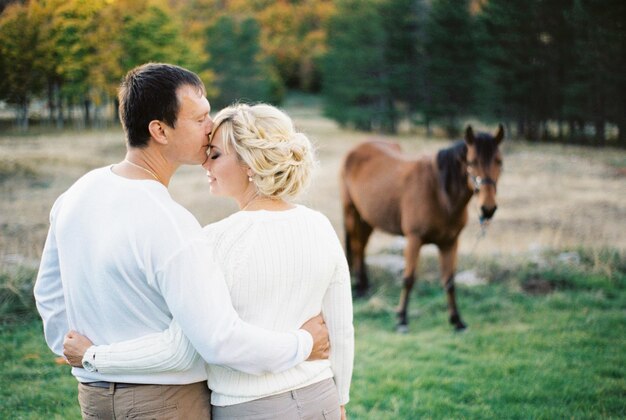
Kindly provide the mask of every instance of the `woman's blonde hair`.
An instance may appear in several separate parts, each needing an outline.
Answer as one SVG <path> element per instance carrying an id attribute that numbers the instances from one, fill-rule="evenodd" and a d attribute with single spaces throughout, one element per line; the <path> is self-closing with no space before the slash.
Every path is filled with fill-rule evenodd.
<path id="1" fill-rule="evenodd" d="M 260 195 L 275 198 L 293 198 L 304 190 L 308 184 L 312 170 L 315 165 L 313 146 L 305 135 L 296 131 L 293 122 L 284 112 L 273 106 L 265 104 L 248 105 L 244 104 L 236 104 L 220 110 L 214 120 L 213 134 L 220 127 L 224 141 L 225 153 L 234 150 L 240 160 L 254 172 L 251 177 Z"/>

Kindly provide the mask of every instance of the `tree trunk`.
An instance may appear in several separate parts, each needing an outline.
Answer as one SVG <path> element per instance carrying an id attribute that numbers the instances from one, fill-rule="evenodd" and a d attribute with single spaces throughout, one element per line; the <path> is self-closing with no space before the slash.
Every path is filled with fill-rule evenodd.
<path id="1" fill-rule="evenodd" d="M 54 125 L 55 113 L 55 108 L 56 104 L 54 96 L 54 82 L 50 81 L 48 83 L 48 91 L 47 89 L 48 97 L 48 106 L 49 114 L 48 121 L 50 126 Z"/>
<path id="2" fill-rule="evenodd" d="M 569 129 L 568 138 L 569 143 L 576 143 L 577 139 L 577 129 L 576 122 L 574 118 L 570 118 L 568 121 L 568 125 Z"/>
<path id="3" fill-rule="evenodd" d="M 618 146 L 622 148 L 626 148 L 626 118 L 622 117 L 618 122 L 617 120 L 618 135 L 617 142 Z"/>
<path id="4" fill-rule="evenodd" d="M 91 114 L 90 116 L 91 108 L 91 102 L 89 99 L 85 98 L 83 102 L 84 108 L 84 126 L 86 127 L 90 127 L 91 121 Z"/>
<path id="5" fill-rule="evenodd" d="M 116 97 L 114 100 L 113 118 L 113 122 L 115 122 L 119 121 L 119 99 Z"/>
<path id="6" fill-rule="evenodd" d="M 524 122 L 522 118 L 518 118 L 516 125 L 516 134 L 517 138 L 524 138 L 526 137 L 525 126 Z"/>
<path id="7" fill-rule="evenodd" d="M 548 130 L 548 122 L 546 121 L 540 121 L 539 124 L 539 131 L 541 139 L 541 141 L 546 142 L 550 141 L 550 134 Z"/>
<path id="8" fill-rule="evenodd" d="M 56 104 L 57 102 L 56 109 L 57 113 L 56 118 L 56 127 L 60 129 L 63 128 L 64 124 L 63 107 L 63 102 L 62 97 L 60 93 L 60 85 L 58 81 L 54 81 L 54 93 Z"/>
<path id="9" fill-rule="evenodd" d="M 29 124 L 29 99 L 24 99 L 17 105 L 16 112 L 16 123 L 18 130 L 24 132 L 28 130 Z"/>
<path id="10" fill-rule="evenodd" d="M 605 146 L 605 121 L 601 119 L 597 119 L 594 123 L 595 133 L 595 145 L 601 147 Z"/>

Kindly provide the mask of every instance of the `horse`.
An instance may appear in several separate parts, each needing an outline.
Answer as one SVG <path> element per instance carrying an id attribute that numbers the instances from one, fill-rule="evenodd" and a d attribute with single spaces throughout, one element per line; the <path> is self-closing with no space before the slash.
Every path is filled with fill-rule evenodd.
<path id="1" fill-rule="evenodd" d="M 451 147 L 440 150 L 434 155 L 411 158 L 404 155 L 397 143 L 378 140 L 362 143 L 348 152 L 343 161 L 340 180 L 345 236 L 346 254 L 350 270 L 356 278 L 355 293 L 357 297 L 365 295 L 369 286 L 365 263 L 365 247 L 374 228 L 405 237 L 403 283 L 397 312 L 399 333 L 408 331 L 407 310 L 410 292 L 414 284 L 420 249 L 424 244 L 435 244 L 438 248 L 442 283 L 447 295 L 449 321 L 457 331 L 466 328 L 456 304 L 454 280 L 456 269 L 459 236 L 468 219 L 467 207 L 473 195 L 477 195 L 481 226 L 492 218 L 496 210 L 496 188 L 502 165 L 502 157 L 499 146 L 504 136 L 504 129 L 500 123 L 495 136 L 488 133 L 474 133 L 471 126 L 467 126 L 463 140 L 456 141 Z"/>

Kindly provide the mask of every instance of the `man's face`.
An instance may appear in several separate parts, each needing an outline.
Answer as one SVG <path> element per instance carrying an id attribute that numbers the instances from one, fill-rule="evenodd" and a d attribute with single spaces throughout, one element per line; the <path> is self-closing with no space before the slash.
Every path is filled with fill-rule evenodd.
<path id="1" fill-rule="evenodd" d="M 208 147 L 208 137 L 211 131 L 213 123 L 210 114 L 210 105 L 208 101 L 197 88 L 187 85 L 183 85 L 177 91 L 177 95 L 179 103 L 179 110 L 177 120 L 174 128 L 165 125 L 165 131 L 168 143 L 168 149 L 171 153 L 170 158 L 178 164 L 202 164 L 205 160 Z"/>

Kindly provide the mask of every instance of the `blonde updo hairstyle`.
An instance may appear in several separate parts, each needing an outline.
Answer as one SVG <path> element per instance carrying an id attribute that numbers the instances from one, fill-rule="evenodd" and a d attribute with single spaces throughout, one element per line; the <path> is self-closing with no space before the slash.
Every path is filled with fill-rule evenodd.
<path id="1" fill-rule="evenodd" d="M 305 135 L 296 131 L 293 122 L 285 113 L 273 106 L 265 104 L 248 105 L 244 104 L 236 104 L 220 110 L 214 120 L 213 134 L 220 128 L 224 142 L 225 152 L 230 153 L 233 149 L 241 162 L 249 167 L 253 173 L 251 177 L 260 195 L 272 198 L 291 199 L 303 191 L 308 185 L 312 171 L 315 165 L 313 146 Z"/>

